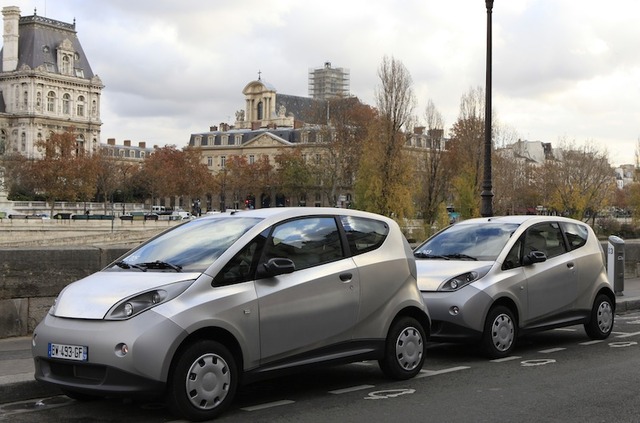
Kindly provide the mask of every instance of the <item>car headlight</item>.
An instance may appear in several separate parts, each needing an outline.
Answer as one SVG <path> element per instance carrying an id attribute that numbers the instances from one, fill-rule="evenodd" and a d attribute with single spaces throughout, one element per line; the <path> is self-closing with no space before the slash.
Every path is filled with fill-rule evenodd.
<path id="1" fill-rule="evenodd" d="M 54 316 L 55 314 L 58 298 L 57 296 L 54 300 L 54 301 L 48 312 L 50 315 Z"/>
<path id="2" fill-rule="evenodd" d="M 461 274 L 451 278 L 442 283 L 438 289 L 438 291 L 455 291 L 464 287 L 480 279 L 485 276 L 488 272 L 492 266 L 488 266 L 483 268 L 467 272 Z"/>
<path id="3" fill-rule="evenodd" d="M 126 320 L 158 305 L 166 302 L 176 297 L 186 290 L 195 280 L 188 280 L 167 285 L 143 292 L 122 300 L 115 304 L 107 313 L 104 318 L 106 320 Z"/>

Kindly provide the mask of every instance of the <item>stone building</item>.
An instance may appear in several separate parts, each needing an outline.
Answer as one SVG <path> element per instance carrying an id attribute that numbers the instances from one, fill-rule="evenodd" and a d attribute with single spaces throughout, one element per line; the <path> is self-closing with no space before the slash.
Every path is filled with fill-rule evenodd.
<path id="1" fill-rule="evenodd" d="M 43 153 L 36 145 L 49 138 L 50 134 L 63 132 L 74 126 L 79 148 L 91 154 L 99 149 L 101 124 L 100 113 L 100 96 L 104 86 L 98 75 L 94 74 L 77 36 L 74 23 L 70 24 L 37 15 L 36 10 L 32 16 L 21 16 L 19 7 L 9 6 L 2 9 L 4 24 L 3 47 L 0 53 L 0 154 L 18 153 L 31 158 L 41 158 Z"/>

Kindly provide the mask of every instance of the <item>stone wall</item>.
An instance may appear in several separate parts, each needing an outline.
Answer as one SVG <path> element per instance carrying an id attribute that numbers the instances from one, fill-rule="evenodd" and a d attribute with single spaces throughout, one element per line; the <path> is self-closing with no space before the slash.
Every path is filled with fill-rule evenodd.
<path id="1" fill-rule="evenodd" d="M 86 246 L 78 247 L 44 247 L 0 248 L 0 338 L 29 335 L 46 314 L 59 292 L 68 284 L 96 272 L 126 252 L 131 247 L 121 246 L 106 247 Z M 625 278 L 636 278 L 640 273 L 640 242 L 632 241 L 625 241 Z M 607 241 L 601 243 L 607 252 Z"/>
<path id="2" fill-rule="evenodd" d="M 46 314 L 56 296 L 67 284 L 98 271 L 127 251 L 127 247 L 40 247 L 36 248 L 0 248 L 0 338 L 28 335 Z"/>

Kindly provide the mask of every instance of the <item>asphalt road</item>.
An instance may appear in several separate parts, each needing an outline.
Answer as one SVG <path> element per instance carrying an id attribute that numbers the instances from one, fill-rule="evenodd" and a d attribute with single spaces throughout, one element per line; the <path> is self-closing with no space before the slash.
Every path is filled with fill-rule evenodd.
<path id="1" fill-rule="evenodd" d="M 580 326 L 550 331 L 531 336 L 521 341 L 513 356 L 503 360 L 491 361 L 484 358 L 473 347 L 447 344 L 430 344 L 426 363 L 420 376 L 409 381 L 395 382 L 385 379 L 374 362 L 363 362 L 254 384 L 243 388 L 229 411 L 216 421 L 223 422 L 411 422 L 586 422 L 638 422 L 640 414 L 640 346 L 640 311 L 617 316 L 614 332 L 608 340 L 591 342 Z M 161 402 L 136 402 L 111 399 L 81 403 L 59 396 L 0 406 L 0 420 L 15 423 L 39 421 L 78 422 L 176 422 Z"/>

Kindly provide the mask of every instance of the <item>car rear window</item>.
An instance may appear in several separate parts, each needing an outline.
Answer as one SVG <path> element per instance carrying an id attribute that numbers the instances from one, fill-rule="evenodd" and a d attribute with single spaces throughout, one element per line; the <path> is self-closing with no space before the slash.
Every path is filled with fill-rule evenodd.
<path id="1" fill-rule="evenodd" d="M 563 222 L 562 224 L 563 230 L 568 241 L 570 250 L 574 250 L 585 245 L 587 241 L 588 235 L 588 229 L 586 226 L 573 223 L 569 223 Z"/>
<path id="2" fill-rule="evenodd" d="M 378 220 L 366 218 L 350 216 L 339 216 L 346 234 L 348 242 L 352 255 L 359 255 L 376 249 L 380 247 L 388 235 L 389 231 L 388 225 L 384 222 Z"/>

